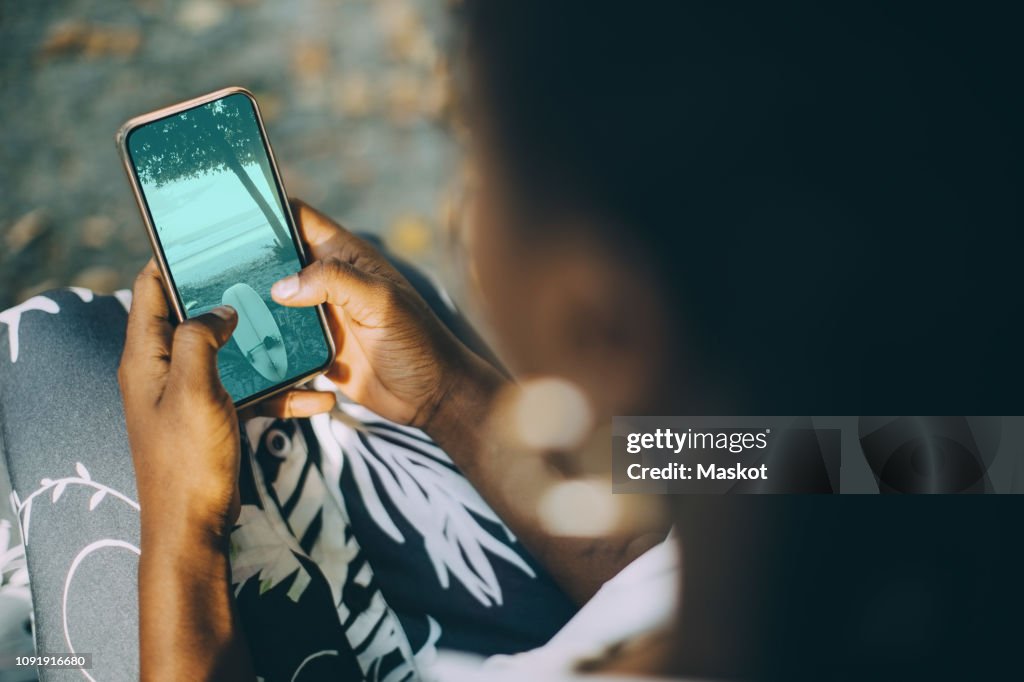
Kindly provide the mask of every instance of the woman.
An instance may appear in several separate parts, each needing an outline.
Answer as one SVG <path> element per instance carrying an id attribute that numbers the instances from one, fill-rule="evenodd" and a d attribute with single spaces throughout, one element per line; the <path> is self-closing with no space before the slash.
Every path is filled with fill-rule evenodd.
<path id="1" fill-rule="evenodd" d="M 1006 223 L 1005 202 L 1014 192 L 993 149 L 1008 124 L 977 74 L 1000 63 L 960 18 L 882 10 L 711 3 L 614 8 L 599 2 L 466 1 L 462 4 L 468 41 L 466 115 L 480 172 L 472 239 L 473 267 L 504 359 L 517 377 L 557 375 L 580 389 L 600 425 L 616 414 L 856 414 L 898 405 L 944 412 L 983 392 L 992 404 L 1009 396 L 1021 365 L 1008 339 L 989 328 L 945 325 L 943 311 L 969 299 L 980 318 L 1000 309 L 991 292 L 1009 291 L 1008 251 L 992 252 L 978 235 Z M 993 610 L 978 610 L 998 581 L 979 581 L 979 601 L 957 601 L 958 582 L 976 575 L 976 554 L 946 537 L 937 556 L 935 522 L 946 510 L 818 506 L 803 500 L 678 499 L 672 503 L 686 558 L 682 606 L 674 634 L 604 660 L 597 667 L 628 672 L 774 678 L 858 674 L 876 678 L 926 671 L 976 671 L 991 660 L 972 658 L 979 631 L 999 632 Z M 226 307 L 172 328 L 155 267 L 148 266 L 136 283 L 120 377 L 142 511 L 140 586 L 142 669 L 145 679 L 252 679 L 249 657 L 231 600 L 227 539 L 238 513 L 239 434 L 235 412 L 218 381 L 214 357 L 234 328 L 235 314 Z M 558 583 L 580 602 L 660 539 L 654 528 L 590 540 L 559 538 L 541 522 L 531 489 L 502 484 L 518 474 L 544 488 L 563 479 L 563 471 L 492 445 L 483 427 L 508 378 L 452 336 L 403 277 L 370 246 L 301 203 L 298 219 L 315 261 L 273 288 L 275 300 L 294 307 L 326 303 L 340 354 L 328 376 L 347 396 L 388 419 L 421 429 L 445 448 L 473 485 Z M 331 408 L 334 395 L 295 391 L 272 406 L 296 417 Z M 960 274 L 936 277 L 932 265 L 956 257 Z M 892 377 L 900 377 L 907 403 L 890 398 Z M 184 431 L 198 445 L 185 453 L 175 445 Z M 953 131 L 970 128 L 976 141 L 966 146 Z M 948 30 L 968 33 L 969 51 Z"/>

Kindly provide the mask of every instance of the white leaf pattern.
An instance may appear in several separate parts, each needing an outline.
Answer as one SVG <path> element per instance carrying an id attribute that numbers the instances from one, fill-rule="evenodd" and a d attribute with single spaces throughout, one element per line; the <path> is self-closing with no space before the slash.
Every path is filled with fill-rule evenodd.
<path id="1" fill-rule="evenodd" d="M 25 313 L 31 311 L 38 311 L 56 315 L 60 310 L 59 304 L 50 297 L 40 295 L 28 299 L 22 303 L 0 312 L 0 322 L 6 323 L 8 327 L 9 349 L 12 364 L 18 361 L 19 354 L 19 336 L 21 316 Z M 93 294 L 90 290 L 79 287 L 69 287 L 68 289 L 77 295 L 85 302 L 93 301 Z"/>
<path id="2" fill-rule="evenodd" d="M 19 355 L 19 333 L 21 317 L 24 313 L 31 311 L 39 311 L 54 314 L 58 313 L 60 309 L 58 304 L 50 298 L 43 296 L 35 296 L 0 313 L 0 321 L 8 325 L 9 346 L 11 363 L 17 362 Z"/>
<path id="3" fill-rule="evenodd" d="M 135 500 L 108 486 L 80 475 L 54 479 L 45 477 L 40 480 L 40 486 L 22 501 L 17 495 L 12 493 L 11 497 L 12 507 L 20 522 L 23 544 L 28 544 L 32 508 L 35 500 L 41 495 L 50 492 L 52 501 L 57 502 L 61 497 L 65 489 L 70 485 L 81 485 L 95 489 L 97 493 L 102 492 L 104 497 L 108 495 L 130 506 L 134 511 L 139 511 L 139 505 Z M 94 509 L 95 505 L 90 504 L 90 511 Z M 76 473 L 81 473 L 76 466 Z"/>
<path id="4" fill-rule="evenodd" d="M 522 557 L 482 525 L 481 520 L 495 525 L 511 539 L 512 535 L 469 483 L 454 467 L 448 455 L 417 430 L 388 423 L 367 409 L 352 403 L 338 406 L 343 415 L 322 415 L 311 420 L 322 447 L 328 455 L 342 455 L 351 472 L 366 508 L 380 529 L 397 542 L 404 542 L 405 538 L 392 520 L 378 493 L 378 485 L 404 518 L 421 536 L 441 587 L 447 589 L 453 576 L 484 606 L 504 603 L 501 585 L 491 564 L 492 557 L 498 557 L 532 577 L 536 574 Z M 353 422 L 363 426 L 353 428 Z"/>
<path id="5" fill-rule="evenodd" d="M 40 486 L 22 501 L 15 491 L 10 496 L 12 507 L 20 523 L 23 545 L 17 552 L 21 557 L 20 561 L 24 561 L 24 547 L 28 544 L 31 525 L 31 512 L 36 501 L 49 492 L 53 503 L 57 503 L 70 486 L 81 486 L 95 490 L 90 497 L 89 510 L 93 511 L 100 501 L 109 496 L 125 504 L 135 512 L 139 511 L 138 503 L 126 495 L 104 484 L 94 481 L 81 463 L 75 463 L 76 475 L 55 479 L 45 477 L 40 480 Z M 87 545 L 76 554 L 65 575 L 61 601 L 61 621 L 64 633 L 64 651 L 74 654 L 76 650 L 71 635 L 68 606 L 71 587 L 77 570 L 84 560 L 97 550 L 115 549 L 127 551 L 138 556 L 140 552 L 138 547 L 127 541 L 115 538 L 102 538 Z M 27 583 L 29 578 L 27 570 L 15 565 L 10 580 L 23 580 L 25 585 L 22 589 L 28 599 Z M 82 675 L 88 680 L 96 680 L 91 674 L 83 670 Z M 0 557 L 0 565 L 7 561 L 9 552 Z"/>
<path id="6" fill-rule="evenodd" d="M 114 291 L 114 295 L 126 311 L 130 310 L 132 299 L 132 291 L 125 289 Z"/>
<path id="7" fill-rule="evenodd" d="M 357 539 L 352 535 L 347 511 L 336 495 L 337 485 L 327 485 L 320 467 L 311 464 L 309 446 L 301 429 L 288 429 L 269 420 L 255 419 L 244 424 L 248 442 L 260 444 L 273 461 L 273 479 L 260 465 L 260 460 L 249 448 L 249 454 L 268 530 L 276 533 L 279 545 L 283 539 L 291 551 L 312 559 L 327 582 L 336 603 L 338 616 L 346 637 L 366 680 L 372 681 L 421 679 L 416 657 L 430 658 L 436 639 L 425 642 L 419 652 L 413 652 L 397 617 L 390 608 L 373 579 L 372 568 L 362 555 Z M 296 540 L 305 535 L 313 518 L 319 518 L 321 525 L 306 553 Z M 285 511 L 274 500 L 292 500 Z M 272 489 L 273 496 L 262 494 Z M 232 557 L 233 575 L 236 560 Z"/>
<path id="8" fill-rule="evenodd" d="M 91 511 L 95 509 L 103 499 L 106 495 L 106 490 L 101 489 L 94 493 L 91 497 L 89 503 L 89 510 Z"/>
<path id="9" fill-rule="evenodd" d="M 256 576 L 260 582 L 260 594 L 272 589 L 290 577 L 296 576 L 287 596 L 297 602 L 309 580 L 309 575 L 286 545 L 282 543 L 263 511 L 254 505 L 242 505 L 236 525 L 231 534 L 230 544 L 231 552 L 231 577 L 237 597 L 247 580 Z"/>

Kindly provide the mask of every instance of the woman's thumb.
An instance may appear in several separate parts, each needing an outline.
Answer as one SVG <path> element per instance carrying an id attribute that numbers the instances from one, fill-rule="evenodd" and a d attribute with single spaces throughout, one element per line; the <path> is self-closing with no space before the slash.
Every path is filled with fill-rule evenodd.
<path id="1" fill-rule="evenodd" d="M 353 296 L 369 296 L 373 290 L 371 276 L 359 270 L 349 263 L 333 258 L 327 258 L 313 263 L 296 274 L 284 278 L 273 285 L 271 292 L 273 299 L 283 305 L 295 307 L 310 306 L 325 303 L 342 306 L 346 306 Z"/>

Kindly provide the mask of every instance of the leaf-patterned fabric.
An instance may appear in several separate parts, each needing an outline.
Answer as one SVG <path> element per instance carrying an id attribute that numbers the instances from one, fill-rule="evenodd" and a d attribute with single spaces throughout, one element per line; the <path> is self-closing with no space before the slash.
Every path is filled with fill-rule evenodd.
<path id="1" fill-rule="evenodd" d="M 575 612 L 571 603 L 527 553 L 456 468 L 446 454 L 419 431 L 387 422 L 364 408 L 340 400 L 334 413 L 309 420 L 255 419 L 243 424 L 242 510 L 230 541 L 233 589 L 258 674 L 265 680 L 430 680 L 430 665 L 438 649 L 449 648 L 485 655 L 522 651 L 543 644 Z M 8 463 L 13 490 L 11 499 L 23 532 L 34 607 L 38 651 L 50 653 L 93 652 L 91 671 L 45 671 L 42 679 L 128 680 L 137 678 L 137 606 L 138 508 L 116 377 L 129 296 L 105 297 L 78 289 L 41 295 L 0 314 L 0 443 Z M 426 298 L 455 329 L 461 323 L 430 289 Z"/>

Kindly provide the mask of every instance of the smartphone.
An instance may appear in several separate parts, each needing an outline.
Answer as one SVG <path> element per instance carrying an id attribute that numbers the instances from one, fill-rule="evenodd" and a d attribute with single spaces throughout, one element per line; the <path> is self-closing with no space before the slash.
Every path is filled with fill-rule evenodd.
<path id="1" fill-rule="evenodd" d="M 245 406 L 304 381 L 327 369 L 335 352 L 322 307 L 290 308 L 274 303 L 269 292 L 274 282 L 301 269 L 306 259 L 255 98 L 249 91 L 235 86 L 131 119 L 117 134 L 118 147 L 146 225 L 174 313 L 180 322 L 202 314 L 221 304 L 231 305 L 238 313 L 238 324 L 230 341 L 217 354 L 221 381 L 237 407 Z"/>

